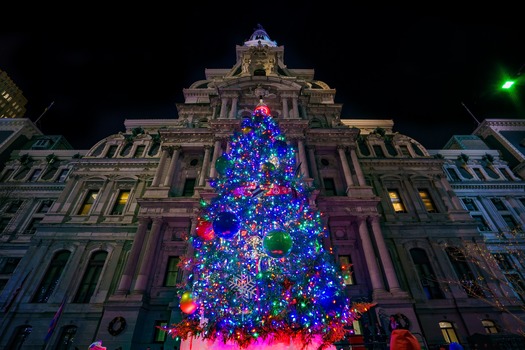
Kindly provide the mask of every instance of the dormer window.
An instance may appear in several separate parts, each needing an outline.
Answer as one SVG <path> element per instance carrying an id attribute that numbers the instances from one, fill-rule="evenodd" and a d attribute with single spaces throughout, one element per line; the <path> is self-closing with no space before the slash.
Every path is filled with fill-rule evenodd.
<path id="1" fill-rule="evenodd" d="M 50 139 L 39 139 L 32 145 L 32 149 L 48 149 L 50 148 L 52 144 L 52 140 Z"/>

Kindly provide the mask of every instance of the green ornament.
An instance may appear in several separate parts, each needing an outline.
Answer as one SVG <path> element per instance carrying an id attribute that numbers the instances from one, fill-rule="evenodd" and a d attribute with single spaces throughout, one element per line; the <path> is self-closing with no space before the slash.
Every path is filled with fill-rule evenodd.
<path id="1" fill-rule="evenodd" d="M 262 164 L 261 169 L 262 171 L 267 172 L 273 172 L 275 169 L 275 165 L 271 162 L 266 162 Z"/>
<path id="2" fill-rule="evenodd" d="M 273 230 L 266 235 L 263 240 L 263 246 L 266 252 L 270 257 L 277 258 L 281 258 L 289 254 L 293 245 L 293 241 L 289 233 L 281 230 Z"/>
<path id="3" fill-rule="evenodd" d="M 224 175 L 226 170 L 229 165 L 229 163 L 228 159 L 224 156 L 219 156 L 221 157 L 218 157 L 215 163 L 215 168 L 220 175 Z"/>

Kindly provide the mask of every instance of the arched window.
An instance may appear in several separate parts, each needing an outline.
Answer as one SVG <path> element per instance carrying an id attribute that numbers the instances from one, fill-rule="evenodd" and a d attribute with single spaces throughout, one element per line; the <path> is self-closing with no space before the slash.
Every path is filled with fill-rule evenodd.
<path id="1" fill-rule="evenodd" d="M 425 293 L 428 299 L 440 299 L 445 298 L 438 284 L 433 270 L 427 255 L 423 249 L 417 248 L 412 248 L 410 252 L 416 270 L 422 286 Z"/>
<path id="2" fill-rule="evenodd" d="M 32 331 L 32 327 L 33 326 L 25 324 L 27 325 L 22 325 L 17 327 L 6 349 L 21 349 L 23 344 L 26 339 L 30 334 Z"/>
<path id="3" fill-rule="evenodd" d="M 473 298 L 477 298 L 484 297 L 485 295 L 482 288 L 478 282 L 469 266 L 466 258 L 462 251 L 456 247 L 447 247 L 446 250 L 447 255 L 458 278 L 463 288 L 469 297 Z"/>
<path id="4" fill-rule="evenodd" d="M 60 335 L 58 339 L 58 343 L 55 349 L 58 350 L 68 350 L 72 348 L 72 345 L 74 341 L 75 336 L 77 332 L 77 326 L 72 325 L 63 326 Z"/>
<path id="5" fill-rule="evenodd" d="M 89 303 L 97 285 L 107 256 L 107 252 L 103 251 L 99 251 L 92 254 L 85 272 L 76 295 L 73 302 L 76 303 Z"/>
<path id="6" fill-rule="evenodd" d="M 456 331 L 452 323 L 447 321 L 442 321 L 438 323 L 441 330 L 443 336 L 446 342 L 450 344 L 452 342 L 457 342 L 459 343 Z"/>
<path id="7" fill-rule="evenodd" d="M 67 262 L 71 254 L 70 251 L 65 250 L 56 253 L 51 262 L 46 273 L 37 290 L 37 291 L 32 300 L 33 303 L 46 303 L 51 295 L 55 289 L 62 274 Z"/>

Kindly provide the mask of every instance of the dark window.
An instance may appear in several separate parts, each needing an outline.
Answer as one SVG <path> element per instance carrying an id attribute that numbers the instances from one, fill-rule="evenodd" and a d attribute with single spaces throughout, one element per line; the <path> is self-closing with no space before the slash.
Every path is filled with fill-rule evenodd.
<path id="1" fill-rule="evenodd" d="M 113 208 L 111 212 L 111 215 L 121 215 L 124 211 L 126 205 L 129 199 L 130 191 L 131 190 L 121 190 L 118 195 L 115 203 Z"/>
<path id="2" fill-rule="evenodd" d="M 190 165 L 192 166 L 196 166 L 198 163 L 198 159 L 193 159 L 190 161 Z"/>
<path id="3" fill-rule="evenodd" d="M 472 215 L 473 219 L 477 222 L 478 230 L 481 231 L 489 231 L 491 230 L 487 222 L 484 217 L 480 214 L 476 214 L 478 215 Z"/>
<path id="4" fill-rule="evenodd" d="M 434 273 L 426 252 L 422 249 L 418 248 L 410 249 L 410 253 L 415 266 L 415 268 L 421 283 L 421 285 L 428 299 L 440 299 L 444 298 L 443 294 L 438 284 Z"/>
<path id="5" fill-rule="evenodd" d="M 168 325 L 168 321 L 164 320 L 156 320 L 155 323 L 154 333 L 154 337 L 153 342 L 156 343 L 162 343 L 166 342 L 167 332 L 163 331 L 157 327 L 165 327 Z"/>
<path id="6" fill-rule="evenodd" d="M 138 157 L 142 157 L 143 154 L 145 149 L 145 145 L 141 145 L 137 146 L 137 147 L 135 151 L 134 157 L 136 158 Z"/>
<path id="7" fill-rule="evenodd" d="M 128 142 L 122 149 L 120 155 L 124 157 L 128 155 L 129 155 L 130 152 L 133 146 L 133 144 L 132 142 Z"/>
<path id="8" fill-rule="evenodd" d="M 153 143 L 148 153 L 149 156 L 153 156 L 157 154 L 160 148 L 160 144 L 158 143 Z"/>
<path id="9" fill-rule="evenodd" d="M 14 171 L 14 169 L 10 169 L 6 170 L 6 171 L 2 177 L 0 181 L 3 182 L 7 181 L 10 178 Z"/>
<path id="10" fill-rule="evenodd" d="M 456 274 L 460 282 L 468 297 L 477 298 L 481 298 L 485 297 L 485 293 L 475 277 L 467 262 L 465 255 L 459 249 L 454 247 L 451 247 L 446 249 L 447 254 L 449 259 Z"/>
<path id="11" fill-rule="evenodd" d="M 327 196 L 335 196 L 336 194 L 335 184 L 334 179 L 330 178 L 323 178 L 324 188 L 324 194 Z"/>
<path id="12" fill-rule="evenodd" d="M 87 215 L 90 211 L 92 207 L 92 206 L 96 199 L 99 191 L 97 190 L 89 190 L 80 208 L 77 215 Z"/>
<path id="13" fill-rule="evenodd" d="M 182 274 L 178 266 L 180 259 L 178 256 L 170 256 L 168 259 L 166 271 L 164 279 L 164 286 L 167 287 L 175 287 L 177 283 L 179 283 L 180 282 L 182 278 Z"/>
<path id="14" fill-rule="evenodd" d="M 376 157 L 379 157 L 384 158 L 385 156 L 384 152 L 381 146 L 379 145 L 373 145 L 373 149 Z"/>
<path id="15" fill-rule="evenodd" d="M 30 325 L 21 325 L 23 326 L 18 326 L 15 331 L 12 338 L 9 342 L 9 345 L 5 348 L 8 349 L 21 349 L 23 344 L 28 336 L 31 334 L 32 330 L 32 326 Z"/>
<path id="16" fill-rule="evenodd" d="M 9 224 L 11 220 L 11 218 L 1 218 L 0 221 L 0 233 L 4 231 L 7 227 Z"/>
<path id="17" fill-rule="evenodd" d="M 68 260 L 71 254 L 69 251 L 62 251 L 57 253 L 56 253 L 52 260 L 44 277 L 39 286 L 35 295 L 32 300 L 33 303 L 46 303 L 58 284 L 58 282 L 62 274 Z"/>
<path id="18" fill-rule="evenodd" d="M 390 200 L 392 204 L 393 208 L 396 213 L 405 213 L 407 212 L 405 207 L 402 201 L 398 190 L 393 189 L 389 189 L 388 192 Z"/>
<path id="19" fill-rule="evenodd" d="M 445 168 L 446 171 L 452 181 L 461 181 L 461 180 L 455 169 L 451 168 Z"/>
<path id="20" fill-rule="evenodd" d="M 505 205 L 501 200 L 502 199 L 496 198 L 491 198 L 491 202 L 494 204 L 495 208 L 499 211 L 506 211 L 507 209 Z"/>
<path id="21" fill-rule="evenodd" d="M 6 210 L 6 213 L 12 213 L 10 214 L 16 213 L 21 206 L 22 205 L 22 201 L 20 200 L 16 200 L 11 202 L 10 202 Z"/>
<path id="22" fill-rule="evenodd" d="M 458 167 L 458 171 L 460 172 L 461 176 L 462 176 L 467 179 L 472 179 L 473 177 L 473 175 L 467 170 L 463 167 L 459 166 L 461 167 Z"/>
<path id="23" fill-rule="evenodd" d="M 64 182 L 66 179 L 69 172 L 69 170 L 67 169 L 62 169 L 56 181 L 57 182 Z"/>
<path id="24" fill-rule="evenodd" d="M 25 234 L 32 234 L 36 233 L 38 226 L 42 220 L 42 218 L 33 218 L 27 228 L 25 232 Z"/>
<path id="25" fill-rule="evenodd" d="M 73 302 L 76 303 L 88 303 L 93 295 L 103 268 L 107 256 L 107 252 L 100 251 L 92 254 L 76 295 Z"/>
<path id="26" fill-rule="evenodd" d="M 193 196 L 194 192 L 195 182 L 196 184 L 196 179 L 194 178 L 187 178 L 185 181 L 182 196 L 186 197 L 190 197 Z"/>
<path id="27" fill-rule="evenodd" d="M 74 341 L 77 331 L 77 326 L 68 325 L 63 327 L 62 327 L 58 342 L 58 344 L 55 350 L 69 350 L 75 348 L 71 345 L 73 345 Z"/>
<path id="28" fill-rule="evenodd" d="M 518 223 L 517 222 L 512 215 L 508 215 L 508 214 L 506 215 L 502 215 L 503 220 L 504 220 L 509 231 L 517 230 L 519 227 Z"/>
<path id="29" fill-rule="evenodd" d="M 48 212 L 50 208 L 53 203 L 53 201 L 51 200 L 43 200 L 37 212 L 40 213 L 46 213 Z"/>
<path id="30" fill-rule="evenodd" d="M 485 180 L 485 176 L 484 175 L 480 169 L 481 168 L 473 168 L 473 169 L 475 173 L 478 177 L 481 180 Z"/>
<path id="31" fill-rule="evenodd" d="M 407 157 L 411 157 L 411 155 L 407 145 L 401 145 L 399 146 L 401 151 L 402 156 Z"/>
<path id="32" fill-rule="evenodd" d="M 37 181 L 40 176 L 42 172 L 42 169 L 35 169 L 32 173 L 29 180 L 30 182 L 34 182 Z"/>
<path id="33" fill-rule="evenodd" d="M 513 181 L 513 180 L 506 168 L 499 168 L 500 171 L 504 178 L 509 181 Z"/>
<path id="34" fill-rule="evenodd" d="M 12 274 L 19 263 L 21 259 L 22 258 L 14 257 L 11 257 L 7 258 L 0 258 L 0 274 Z"/>
<path id="35" fill-rule="evenodd" d="M 106 154 L 106 158 L 113 158 L 115 155 L 117 151 L 117 145 L 110 145 Z"/>
<path id="36" fill-rule="evenodd" d="M 475 202 L 470 198 L 463 198 L 461 199 L 465 206 L 468 211 L 478 211 L 478 208 Z"/>

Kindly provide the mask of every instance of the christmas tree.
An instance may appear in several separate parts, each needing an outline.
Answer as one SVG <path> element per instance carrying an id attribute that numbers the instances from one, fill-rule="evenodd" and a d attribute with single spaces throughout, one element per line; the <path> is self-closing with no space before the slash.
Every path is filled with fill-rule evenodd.
<path id="1" fill-rule="evenodd" d="M 210 184 L 217 194 L 210 202 L 203 201 L 195 232 L 190 236 L 194 254 L 181 263 L 189 272 L 188 284 L 180 290 L 180 306 L 185 318 L 180 323 L 161 328 L 172 336 L 193 342 L 193 349 L 247 348 L 251 349 L 280 348 L 279 344 L 287 344 L 285 349 L 323 349 L 342 339 L 354 320 L 365 310 L 352 308 L 344 290 L 343 274 L 332 253 L 323 248 L 322 241 L 327 233 L 321 219 L 321 213 L 308 204 L 312 188 L 307 185 L 299 171 L 294 148 L 288 145 L 269 109 L 261 100 L 251 116 L 241 121 L 240 130 L 231 135 L 229 151 L 218 158 L 215 164 L 218 177 L 210 180 Z"/>

